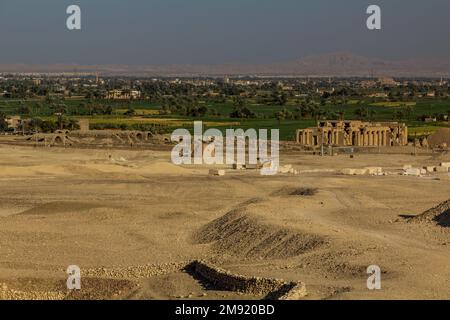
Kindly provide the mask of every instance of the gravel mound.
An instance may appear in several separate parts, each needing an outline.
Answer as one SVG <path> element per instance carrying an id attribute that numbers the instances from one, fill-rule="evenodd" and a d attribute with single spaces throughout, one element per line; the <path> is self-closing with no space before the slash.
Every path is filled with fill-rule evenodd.
<path id="1" fill-rule="evenodd" d="M 412 221 L 417 222 L 435 223 L 442 227 L 450 227 L 450 199 L 444 202 L 443 202 L 437 206 L 426 211 L 420 215 L 413 218 Z"/>
<path id="2" fill-rule="evenodd" d="M 220 253 L 226 253 L 238 257 L 251 258 L 281 259 L 296 256 L 318 247 L 326 242 L 323 237 L 273 225 L 262 222 L 258 217 L 247 212 L 246 208 L 240 207 L 209 223 L 200 229 L 194 236 L 194 241 L 200 244 L 205 244 L 212 243 L 214 250 Z"/>

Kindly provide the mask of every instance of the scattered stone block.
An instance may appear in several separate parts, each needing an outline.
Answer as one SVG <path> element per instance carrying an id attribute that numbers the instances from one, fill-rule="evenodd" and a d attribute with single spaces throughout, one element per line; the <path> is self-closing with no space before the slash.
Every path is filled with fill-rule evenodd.
<path id="1" fill-rule="evenodd" d="M 450 162 L 443 162 L 439 165 L 442 167 L 446 167 L 450 168 Z"/>
<path id="2" fill-rule="evenodd" d="M 420 173 L 421 175 L 425 175 L 429 172 L 427 170 L 422 168 L 421 170 L 420 168 Z"/>
<path id="3" fill-rule="evenodd" d="M 225 170 L 211 169 L 209 171 L 209 175 L 218 176 L 225 176 Z"/>
<path id="4" fill-rule="evenodd" d="M 423 168 L 429 173 L 435 172 L 436 171 L 436 167 L 434 166 L 428 166 Z"/>
<path id="5" fill-rule="evenodd" d="M 449 171 L 449 167 L 441 166 L 437 167 L 436 168 L 436 172 L 441 173 L 448 173 Z"/>
<path id="6" fill-rule="evenodd" d="M 409 168 L 404 171 L 404 174 L 410 176 L 420 176 L 421 174 L 421 170 L 416 168 Z"/>
<path id="7" fill-rule="evenodd" d="M 372 175 L 382 175 L 383 173 L 383 169 L 380 167 L 367 167 L 366 170 L 367 170 L 367 174 Z"/>
<path id="8" fill-rule="evenodd" d="M 342 174 L 347 175 L 353 175 L 355 174 L 355 170 L 353 169 L 343 169 L 341 172 Z"/>
<path id="9" fill-rule="evenodd" d="M 403 166 L 403 170 L 405 170 L 405 171 L 409 169 L 412 169 L 413 168 L 412 165 L 405 165 Z"/>
<path id="10" fill-rule="evenodd" d="M 362 169 L 355 169 L 354 172 L 355 175 L 366 175 L 368 172 L 366 168 Z"/>
<path id="11" fill-rule="evenodd" d="M 368 174 L 368 172 L 367 168 L 363 168 L 365 169 L 344 169 L 340 172 L 345 175 L 364 175 Z"/>
<path id="12" fill-rule="evenodd" d="M 293 172 L 293 169 L 291 165 L 284 165 L 279 168 L 279 173 L 285 174 L 290 173 L 291 173 L 292 170 Z"/>

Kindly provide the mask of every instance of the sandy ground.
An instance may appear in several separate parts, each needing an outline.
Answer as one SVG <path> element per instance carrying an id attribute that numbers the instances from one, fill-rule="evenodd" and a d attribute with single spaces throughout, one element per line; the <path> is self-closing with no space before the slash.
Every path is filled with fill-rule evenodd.
<path id="1" fill-rule="evenodd" d="M 308 293 L 307 299 L 450 299 L 450 228 L 430 223 L 411 223 L 402 216 L 414 216 L 450 198 L 450 181 L 404 176 L 344 176 L 332 170 L 370 166 L 382 166 L 385 170 L 398 171 L 405 163 L 419 166 L 434 165 L 450 159 L 428 156 L 390 155 L 356 155 L 353 160 L 347 156 L 321 157 L 296 153 L 281 153 L 281 163 L 291 164 L 302 173 L 295 175 L 260 176 L 258 171 L 228 171 L 225 177 L 208 176 L 209 167 L 176 167 L 169 162 L 170 153 L 161 151 L 87 150 L 0 146 L 0 297 L 22 299 L 38 298 L 53 299 L 69 298 L 112 299 L 257 299 L 261 297 L 217 290 L 201 283 L 182 270 L 182 266 L 195 259 L 202 259 L 239 274 L 305 282 Z M 66 268 L 70 265 L 80 265 L 82 276 L 82 291 L 68 296 L 65 288 Z M 382 290 L 370 291 L 366 286 L 368 265 L 379 265 L 382 271 Z M 308 196 L 290 195 L 296 188 L 316 188 L 318 193 Z"/>

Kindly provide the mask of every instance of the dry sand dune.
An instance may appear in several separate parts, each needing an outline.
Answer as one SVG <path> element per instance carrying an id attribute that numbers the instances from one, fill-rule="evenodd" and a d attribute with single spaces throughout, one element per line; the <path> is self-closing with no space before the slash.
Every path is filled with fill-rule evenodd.
<path id="1" fill-rule="evenodd" d="M 225 177 L 208 176 L 208 167 L 176 167 L 169 162 L 170 153 L 160 151 L 109 151 L 65 149 L 39 149 L 20 147 L 0 146 L 0 298 L 93 299 L 257 299 L 261 296 L 218 289 L 195 278 L 182 268 L 194 260 L 203 260 L 240 275 L 305 283 L 308 295 L 302 299 L 402 299 L 407 298 L 450 299 L 450 229 L 448 225 L 448 207 L 444 204 L 421 216 L 430 223 L 412 223 L 404 216 L 418 216 L 449 198 L 449 181 L 402 176 L 344 176 L 337 173 L 339 169 L 351 167 L 381 166 L 387 170 L 398 170 L 407 162 L 417 166 L 438 164 L 446 158 L 372 155 L 358 155 L 353 159 L 343 156 L 323 158 L 292 153 L 281 153 L 282 162 L 291 164 L 303 173 L 299 175 L 260 176 L 257 171 L 228 171 Z M 83 292 L 68 293 L 65 287 L 66 267 L 74 264 L 81 267 Z M 382 269 L 382 291 L 370 291 L 366 288 L 367 266 L 377 264 Z"/>

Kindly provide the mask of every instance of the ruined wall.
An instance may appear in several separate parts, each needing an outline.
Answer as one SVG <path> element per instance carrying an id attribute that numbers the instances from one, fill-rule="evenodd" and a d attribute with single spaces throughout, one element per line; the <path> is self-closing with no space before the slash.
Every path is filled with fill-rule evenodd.
<path id="1" fill-rule="evenodd" d="M 128 146 L 142 145 L 146 143 L 162 143 L 166 141 L 162 136 L 154 136 L 151 132 L 141 131 L 100 130 L 77 130 L 73 131 L 59 130 L 49 134 L 38 133 L 26 138 L 26 141 L 32 142 L 37 145 L 50 147 L 53 146 L 81 146 L 79 147 L 88 146 L 101 147 L 105 146 L 109 147 L 116 146 Z"/>
<path id="2" fill-rule="evenodd" d="M 256 277 L 249 277 L 238 275 L 208 264 L 202 261 L 194 261 L 186 267 L 190 271 L 211 283 L 216 288 L 222 290 L 234 291 L 257 295 L 265 295 L 267 299 L 298 299 L 306 295 L 306 289 L 304 284 L 300 282 L 286 282 L 281 280 Z"/>

